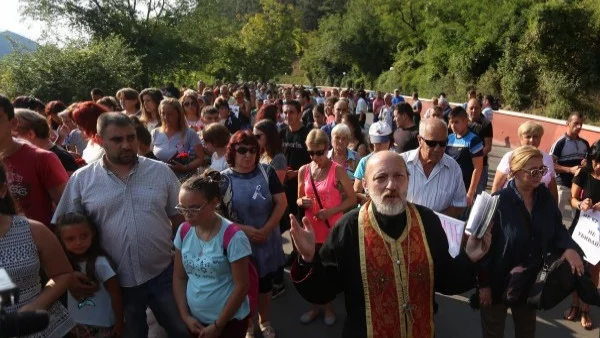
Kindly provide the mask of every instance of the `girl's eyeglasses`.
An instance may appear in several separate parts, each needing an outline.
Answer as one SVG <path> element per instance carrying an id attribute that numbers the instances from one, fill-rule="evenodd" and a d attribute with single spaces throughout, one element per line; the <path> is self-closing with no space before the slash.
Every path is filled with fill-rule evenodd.
<path id="1" fill-rule="evenodd" d="M 208 202 L 206 202 L 197 208 L 186 208 L 180 205 L 178 205 L 175 207 L 176 211 L 182 215 L 187 216 L 192 216 L 190 217 L 196 216 L 200 213 L 202 209 Z"/>

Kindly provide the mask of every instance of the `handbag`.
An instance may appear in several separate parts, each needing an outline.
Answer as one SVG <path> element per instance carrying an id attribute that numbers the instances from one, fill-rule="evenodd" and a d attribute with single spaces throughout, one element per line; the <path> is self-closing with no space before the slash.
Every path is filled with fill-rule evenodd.
<path id="1" fill-rule="evenodd" d="M 541 310 L 547 310 L 553 308 L 565 299 L 575 290 L 576 286 L 575 281 L 576 277 L 572 272 L 569 263 L 561 258 L 561 255 L 547 252 L 542 259 L 543 263 L 541 268 L 538 272 L 534 283 L 529 292 L 527 299 L 527 304 L 535 307 Z"/>
<path id="2" fill-rule="evenodd" d="M 312 174 L 310 164 L 308 164 L 309 178 L 310 176 L 311 185 L 318 203 L 320 209 L 323 209 L 323 206 L 319 195 L 316 188 Z M 331 228 L 330 224 L 328 220 L 329 219 L 325 219 L 325 222 L 327 226 L 327 228 Z"/>

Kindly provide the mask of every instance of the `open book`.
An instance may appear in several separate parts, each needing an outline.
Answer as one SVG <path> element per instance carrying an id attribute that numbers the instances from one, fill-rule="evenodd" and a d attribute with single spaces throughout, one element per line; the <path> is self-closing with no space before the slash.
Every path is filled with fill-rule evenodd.
<path id="1" fill-rule="evenodd" d="M 498 204 L 499 195 L 493 196 L 484 191 L 476 198 L 471 210 L 469 217 L 466 224 L 465 232 L 470 235 L 474 233 L 477 238 L 482 238 L 486 232 L 486 231 L 492 220 Z"/>

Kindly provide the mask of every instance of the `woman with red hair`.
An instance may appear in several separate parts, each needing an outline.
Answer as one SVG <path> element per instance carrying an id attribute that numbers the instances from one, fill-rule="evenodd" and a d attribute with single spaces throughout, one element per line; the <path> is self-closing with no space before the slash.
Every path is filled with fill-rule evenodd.
<path id="1" fill-rule="evenodd" d="M 227 147 L 226 158 L 230 168 L 221 172 L 223 180 L 222 188 L 224 189 L 222 202 L 223 212 L 229 219 L 239 224 L 240 228 L 250 240 L 252 247 L 252 255 L 259 273 L 259 286 L 258 309 L 260 329 L 264 338 L 275 338 L 275 332 L 269 320 L 271 296 L 274 273 L 285 263 L 279 224 L 287 205 L 286 197 L 281 183 L 272 167 L 259 163 L 260 146 L 258 140 L 249 130 L 235 132 Z M 250 320 L 247 337 L 253 337 L 254 327 L 253 320 Z"/>
<path id="2" fill-rule="evenodd" d="M 88 140 L 88 144 L 81 154 L 83 160 L 88 164 L 101 158 L 104 154 L 104 149 L 98 144 L 96 142 L 97 131 L 96 126 L 98 118 L 101 114 L 108 112 L 106 108 L 92 101 L 87 101 L 79 104 L 75 110 L 73 111 L 72 118 L 84 135 Z"/>

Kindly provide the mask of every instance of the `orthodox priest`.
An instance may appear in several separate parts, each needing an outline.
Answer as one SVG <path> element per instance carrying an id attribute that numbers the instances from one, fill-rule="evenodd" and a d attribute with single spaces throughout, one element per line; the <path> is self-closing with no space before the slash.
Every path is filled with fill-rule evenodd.
<path id="1" fill-rule="evenodd" d="M 461 293 L 472 288 L 475 282 L 476 263 L 488 252 L 491 241 L 491 226 L 481 241 L 473 236 L 468 239 L 465 249 L 454 259 L 449 255 L 447 238 L 438 218 L 433 212 L 425 207 L 407 202 L 408 174 L 405 162 L 401 156 L 389 150 L 372 155 L 367 164 L 363 185 L 371 200 L 357 210 L 350 211 L 340 219 L 319 252 L 315 252 L 314 234 L 310 220 L 304 217 L 302 225 L 291 215 L 291 235 L 299 253 L 299 257 L 292 267 L 291 276 L 300 294 L 310 303 L 327 304 L 340 292 L 344 292 L 347 315 L 343 331 L 343 337 L 388 337 L 421 338 L 434 336 L 434 293 L 453 294 Z"/>

